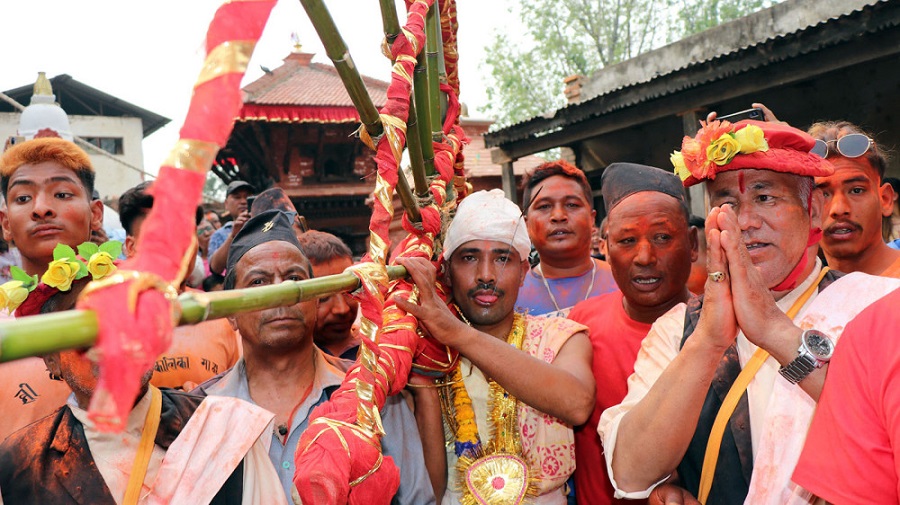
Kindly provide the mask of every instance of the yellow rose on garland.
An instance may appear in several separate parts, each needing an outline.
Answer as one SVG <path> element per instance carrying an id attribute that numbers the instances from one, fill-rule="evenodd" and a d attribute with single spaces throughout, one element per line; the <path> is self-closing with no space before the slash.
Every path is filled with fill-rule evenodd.
<path id="1" fill-rule="evenodd" d="M 99 280 L 115 272 L 117 269 L 113 262 L 113 257 L 108 253 L 104 251 L 99 251 L 91 256 L 87 265 L 88 270 L 91 275 L 93 280 Z"/>
<path id="2" fill-rule="evenodd" d="M 83 264 L 76 260 L 71 260 L 67 258 L 63 258 L 52 261 L 49 265 L 46 272 L 42 275 L 41 280 L 46 285 L 57 288 L 61 291 L 68 291 L 71 287 L 72 282 L 76 279 L 81 270 Z"/>
<path id="3" fill-rule="evenodd" d="M 5 308 L 11 313 L 17 309 L 25 300 L 29 293 L 29 289 L 25 287 L 22 281 L 12 280 L 0 285 L 0 307 Z"/>
<path id="4" fill-rule="evenodd" d="M 764 135 L 764 131 L 759 127 L 754 125 L 749 125 L 733 133 L 736 141 L 740 144 L 740 153 L 744 154 L 748 154 L 756 152 L 767 152 L 769 147 Z"/>
<path id="5" fill-rule="evenodd" d="M 10 313 L 14 312 L 27 298 L 30 292 L 36 288 L 38 283 L 38 279 L 37 275 L 28 275 L 24 270 L 17 266 L 10 266 L 10 274 L 13 280 L 7 282 L 0 286 L 0 310 L 6 309 Z"/>
<path id="6" fill-rule="evenodd" d="M 121 254 L 122 244 L 116 241 L 109 241 L 99 246 L 90 242 L 78 245 L 78 253 L 89 259 L 87 264 L 78 256 L 73 248 L 60 243 L 53 250 L 54 259 L 39 280 L 46 285 L 62 291 L 70 291 L 73 281 L 85 277 L 90 273 L 95 281 L 109 275 L 117 270 L 113 260 Z M 6 309 L 11 313 L 23 303 L 39 283 L 37 275 L 29 275 L 19 267 L 13 265 L 10 269 L 12 280 L 0 286 L 0 310 Z"/>
<path id="7" fill-rule="evenodd" d="M 0 309 L 8 310 L 11 313 L 14 309 L 9 309 L 10 303 L 9 305 L 10 299 L 4 288 L 8 284 L 19 281 L 10 281 L 0 287 Z"/>
<path id="8" fill-rule="evenodd" d="M 683 154 L 678 151 L 674 151 L 670 157 L 670 160 L 674 167 L 674 173 L 683 181 L 692 175 L 685 165 Z"/>
<path id="9" fill-rule="evenodd" d="M 122 246 L 120 242 L 116 241 L 109 241 L 100 245 L 89 242 L 84 243 L 78 246 L 78 253 L 83 258 L 88 258 L 87 269 L 91 275 L 93 280 L 99 280 L 113 273 L 117 270 L 114 260 L 121 254 Z"/>
<path id="10" fill-rule="evenodd" d="M 709 145 L 706 152 L 708 160 L 717 165 L 722 166 L 730 163 L 734 156 L 740 152 L 741 146 L 732 134 L 724 134 Z"/>

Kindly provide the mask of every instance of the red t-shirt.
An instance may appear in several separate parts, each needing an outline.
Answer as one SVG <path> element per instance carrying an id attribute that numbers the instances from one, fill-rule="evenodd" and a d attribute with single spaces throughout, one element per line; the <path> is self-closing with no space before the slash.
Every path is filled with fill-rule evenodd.
<path id="1" fill-rule="evenodd" d="M 900 503 L 900 366 L 900 339 L 896 336 L 900 321 L 896 308 L 900 302 L 900 290 L 896 290 L 870 306 L 847 324 L 828 369 L 826 382 L 799 461 L 793 475 L 793 481 L 824 499 L 834 504 Z"/>
<path id="2" fill-rule="evenodd" d="M 576 468 L 575 475 L 575 489 L 578 505 L 633 504 L 646 503 L 646 500 L 614 500 L 614 490 L 609 480 L 601 442 L 597 428 L 603 410 L 621 403 L 627 392 L 627 379 L 634 371 L 634 364 L 643 339 L 650 330 L 651 325 L 634 321 L 625 313 L 622 293 L 617 291 L 579 302 L 569 314 L 569 318 L 589 327 L 593 352 L 592 367 L 597 386 L 595 407 L 587 423 L 575 428 Z"/>

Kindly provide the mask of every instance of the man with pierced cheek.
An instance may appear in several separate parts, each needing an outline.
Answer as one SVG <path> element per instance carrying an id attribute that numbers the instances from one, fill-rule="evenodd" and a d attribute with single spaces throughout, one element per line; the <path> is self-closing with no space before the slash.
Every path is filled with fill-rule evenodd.
<path id="1" fill-rule="evenodd" d="M 462 201 L 444 239 L 443 279 L 449 286 L 460 317 L 456 317 L 436 293 L 437 271 L 431 262 L 423 258 L 401 259 L 419 290 L 418 303 L 397 299 L 397 306 L 415 316 L 436 340 L 459 351 L 462 356 L 455 370 L 442 380 L 443 403 L 430 380 L 424 379 L 424 386 L 412 390 L 416 403 L 416 415 L 435 494 L 444 505 L 467 503 L 493 503 L 518 504 L 528 496 L 533 496 L 532 504 L 566 504 L 565 484 L 575 467 L 572 426 L 585 422 L 594 404 L 594 380 L 590 371 L 591 347 L 583 326 L 564 318 L 541 318 L 515 312 L 516 297 L 528 269 L 529 241 L 519 209 L 498 190 L 474 192 Z M 454 443 L 445 445 L 445 425 Z"/>
<path id="2" fill-rule="evenodd" d="M 816 141 L 809 135 L 787 125 L 747 120 L 732 124 L 726 121 L 705 122 L 695 138 L 687 137 L 671 159 L 685 186 L 705 182 L 712 207 L 706 222 L 708 280 L 702 297 L 674 307 L 654 323 L 643 342 L 623 402 L 603 412 L 598 427 L 617 498 L 652 498 L 651 503 L 669 503 L 696 497 L 706 504 L 775 504 L 815 502 L 811 493 L 791 481 L 791 474 L 800 453 L 823 384 L 834 344 L 845 326 L 859 311 L 900 284 L 896 280 L 857 273 L 842 277 L 824 268 L 816 255 L 821 234 L 823 197 L 814 187 L 813 177 L 828 177 L 835 171 L 829 162 L 810 152 Z M 663 484 L 677 471 L 680 486 Z"/>
<path id="3" fill-rule="evenodd" d="M 575 474 L 576 499 L 580 505 L 600 505 L 627 502 L 616 498 L 608 476 L 597 426 L 604 410 L 621 402 L 627 391 L 626 381 L 634 370 L 634 363 L 642 342 L 654 322 L 673 307 L 686 303 L 691 295 L 686 286 L 692 262 L 697 256 L 697 229 L 690 226 L 685 193 L 678 176 L 658 168 L 630 163 L 615 163 L 604 169 L 601 188 L 608 218 L 607 259 L 619 290 L 580 302 L 569 314 L 569 318 L 588 327 L 593 350 L 593 372 L 597 385 L 595 406 L 588 422 L 575 428 L 576 469 Z"/>

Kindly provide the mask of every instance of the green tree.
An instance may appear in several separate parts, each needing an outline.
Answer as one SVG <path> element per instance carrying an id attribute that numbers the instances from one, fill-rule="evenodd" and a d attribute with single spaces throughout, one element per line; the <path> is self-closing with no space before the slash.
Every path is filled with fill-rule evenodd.
<path id="1" fill-rule="evenodd" d="M 672 2 L 678 14 L 675 30 L 685 36 L 699 32 L 770 6 L 777 2 L 762 0 L 709 0 L 705 2 L 699 2 L 695 0 L 679 0 Z"/>
<path id="2" fill-rule="evenodd" d="M 525 30 L 524 37 L 512 37 L 498 32 L 489 47 L 485 62 L 490 67 L 492 82 L 487 88 L 488 105 L 481 110 L 496 118 L 498 126 L 504 126 L 557 109 L 567 103 L 563 94 L 563 78 L 574 74 L 587 76 L 600 69 L 633 57 L 669 42 L 750 13 L 773 4 L 778 0 L 522 0 L 510 12 L 518 16 Z"/>

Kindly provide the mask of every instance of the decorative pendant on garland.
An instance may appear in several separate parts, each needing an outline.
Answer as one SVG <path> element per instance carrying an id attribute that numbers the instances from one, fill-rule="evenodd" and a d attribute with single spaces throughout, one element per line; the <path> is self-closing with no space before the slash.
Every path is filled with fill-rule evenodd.
<path id="1" fill-rule="evenodd" d="M 457 466 L 462 472 L 466 488 L 461 501 L 462 505 L 490 505 L 501 504 L 517 505 L 525 503 L 527 499 L 537 495 L 537 483 L 529 475 L 527 463 L 521 458 L 512 454 L 494 454 L 475 459 L 466 457 L 460 458 Z"/>

